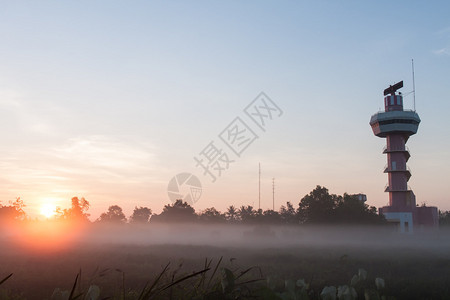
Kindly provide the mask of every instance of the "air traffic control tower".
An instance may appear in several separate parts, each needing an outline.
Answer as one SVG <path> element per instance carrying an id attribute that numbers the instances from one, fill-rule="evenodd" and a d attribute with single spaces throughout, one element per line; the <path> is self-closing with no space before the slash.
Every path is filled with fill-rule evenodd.
<path id="1" fill-rule="evenodd" d="M 438 212 L 436 207 L 416 206 L 416 199 L 414 194 L 407 184 L 411 176 L 410 170 L 406 164 L 410 156 L 409 150 L 405 145 L 410 136 L 416 134 L 420 121 L 418 114 L 414 111 L 403 109 L 403 98 L 400 92 L 397 95 L 396 91 L 404 86 L 402 81 L 384 90 L 384 103 L 385 111 L 376 113 L 371 117 L 370 124 L 375 135 L 382 138 L 386 138 L 387 144 L 383 151 L 387 156 L 387 164 L 385 167 L 384 172 L 388 174 L 388 183 L 384 191 L 389 193 L 389 205 L 379 208 L 379 213 L 384 215 L 388 221 L 397 224 L 400 232 L 408 232 L 412 233 L 415 228 L 421 230 L 438 227 Z"/>

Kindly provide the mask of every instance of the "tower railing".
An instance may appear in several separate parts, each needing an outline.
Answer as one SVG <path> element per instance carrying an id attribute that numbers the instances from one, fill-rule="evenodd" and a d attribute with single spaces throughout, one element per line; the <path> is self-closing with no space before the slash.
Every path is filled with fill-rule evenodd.
<path id="1" fill-rule="evenodd" d="M 388 113 L 384 110 L 379 110 L 378 112 L 372 115 L 372 117 L 378 115 L 380 113 Z M 404 109 L 401 111 L 412 112 L 416 112 L 415 110 L 409 109 Z"/>
<path id="2" fill-rule="evenodd" d="M 391 147 L 389 150 L 387 146 L 384 146 L 382 149 L 382 153 L 395 152 L 403 152 L 405 151 L 409 153 L 410 151 L 408 147 L 406 145 L 403 150 L 401 147 Z"/>

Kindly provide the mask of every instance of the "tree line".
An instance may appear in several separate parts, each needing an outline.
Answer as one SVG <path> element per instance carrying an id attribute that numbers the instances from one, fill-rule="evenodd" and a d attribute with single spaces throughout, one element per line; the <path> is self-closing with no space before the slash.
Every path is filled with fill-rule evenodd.
<path id="1" fill-rule="evenodd" d="M 178 200 L 171 204 L 165 205 L 161 214 L 154 214 L 149 207 L 135 207 L 131 216 L 127 218 L 120 206 L 112 205 L 94 221 L 95 223 L 138 224 L 153 223 L 176 222 L 232 223 L 251 224 L 365 224 L 385 224 L 386 221 L 383 216 L 378 215 L 376 208 L 366 204 L 355 195 L 346 194 L 342 195 L 330 194 L 327 188 L 318 185 L 315 189 L 300 199 L 296 208 L 292 203 L 288 202 L 277 211 L 257 209 L 249 205 L 238 207 L 232 205 L 227 208 L 225 212 L 221 212 L 213 207 L 197 212 L 188 203 Z M 90 222 L 88 211 L 91 205 L 86 199 L 75 197 L 71 199 L 71 207 L 66 209 L 57 208 L 53 219 L 71 221 Z M 7 206 L 0 205 L 0 220 L 26 220 L 26 215 L 23 210 L 24 202 L 18 198 Z M 440 212 L 440 222 L 441 226 L 450 225 L 450 212 Z"/>

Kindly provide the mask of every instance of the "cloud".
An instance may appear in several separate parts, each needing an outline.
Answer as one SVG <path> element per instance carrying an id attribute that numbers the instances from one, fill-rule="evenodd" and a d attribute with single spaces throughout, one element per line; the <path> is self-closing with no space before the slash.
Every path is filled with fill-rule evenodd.
<path id="1" fill-rule="evenodd" d="M 447 48 L 443 48 L 436 50 L 433 51 L 434 54 L 440 56 L 444 55 L 446 56 L 450 56 L 450 47 L 445 47 Z"/>
<path id="2" fill-rule="evenodd" d="M 58 127 L 54 125 L 54 117 L 61 113 L 61 110 L 53 105 L 52 106 L 39 102 L 30 101 L 29 97 L 16 91 L 7 89 L 0 89 L 0 119 L 10 121 L 10 133 L 19 134 L 17 132 L 33 134 L 38 134 L 46 136 L 56 134 Z"/>
<path id="3" fill-rule="evenodd" d="M 18 99 L 22 96 L 15 91 L 2 89 L 0 91 L 0 107 L 4 109 L 17 109 L 21 107 L 22 105 Z"/>
<path id="4" fill-rule="evenodd" d="M 94 169 L 98 172 L 104 172 L 119 178 L 125 179 L 131 176 L 142 176 L 152 167 L 155 161 L 154 147 L 148 143 L 125 140 L 121 140 L 116 137 L 111 137 L 99 135 L 93 135 L 84 137 L 72 138 L 64 144 L 51 150 L 52 156 L 70 166 L 73 172 L 83 174 Z"/>
<path id="5" fill-rule="evenodd" d="M 59 145 L 53 146 L 36 146 L 32 148 L 17 148 L 0 151 L 1 155 L 0 164 L 0 187 L 0 200 L 10 200 L 20 195 L 29 205 L 30 201 L 36 203 L 49 198 L 60 199 L 58 205 L 66 206 L 67 199 L 76 196 L 92 197 L 93 200 L 111 204 L 119 199 L 145 199 L 150 190 L 149 186 L 162 180 L 155 152 L 155 147 L 147 142 L 117 137 L 98 135 L 91 135 L 68 139 Z"/>
<path id="6" fill-rule="evenodd" d="M 448 46 L 448 44 L 450 37 L 450 26 L 448 27 L 446 27 L 439 30 L 435 33 L 436 38 L 442 41 L 443 41 L 444 45 L 447 44 Z M 450 56 L 450 46 L 449 46 L 445 47 L 435 50 L 432 51 L 433 54 L 439 56 Z"/>

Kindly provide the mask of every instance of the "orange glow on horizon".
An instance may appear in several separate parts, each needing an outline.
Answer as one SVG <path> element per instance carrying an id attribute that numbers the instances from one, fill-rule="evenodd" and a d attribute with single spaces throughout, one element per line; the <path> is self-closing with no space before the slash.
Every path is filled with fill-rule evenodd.
<path id="1" fill-rule="evenodd" d="M 34 252 L 47 252 L 58 251 L 68 249 L 78 241 L 85 231 L 85 225 L 75 222 L 63 221 L 48 220 L 44 221 L 30 221 L 23 224 L 14 224 L 18 225 L 11 229 L 14 233 L 14 240 L 16 244 L 25 250 L 30 250 Z"/>

